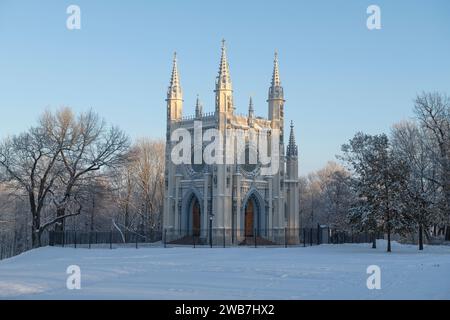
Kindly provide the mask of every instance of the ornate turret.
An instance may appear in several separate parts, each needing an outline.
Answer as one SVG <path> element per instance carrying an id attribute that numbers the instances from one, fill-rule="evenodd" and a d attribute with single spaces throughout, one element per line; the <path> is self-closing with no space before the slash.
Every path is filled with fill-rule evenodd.
<path id="1" fill-rule="evenodd" d="M 284 98 L 283 88 L 281 85 L 279 71 L 278 54 L 275 50 L 274 59 L 274 64 L 272 77 L 271 86 L 269 89 L 269 100 L 275 99 L 279 99 L 283 100 Z"/>
<path id="2" fill-rule="evenodd" d="M 293 121 L 291 121 L 291 128 L 290 132 L 289 143 L 287 147 L 287 157 L 297 157 L 298 155 L 298 148 L 295 141 L 294 128 Z"/>
<path id="3" fill-rule="evenodd" d="M 216 90 L 232 90 L 232 86 L 230 73 L 229 66 L 227 58 L 226 46 L 225 45 L 225 40 L 222 40 L 221 57 L 218 78 L 217 76 Z"/>
<path id="4" fill-rule="evenodd" d="M 251 96 L 249 99 L 249 104 L 248 117 L 250 118 L 254 118 L 254 108 L 252 98 Z"/>
<path id="5" fill-rule="evenodd" d="M 221 58 L 220 62 L 219 71 L 216 81 L 216 87 L 215 91 L 216 95 L 216 112 L 228 112 L 232 113 L 234 110 L 233 100 L 232 93 L 232 85 L 226 49 L 225 40 L 222 40 Z"/>
<path id="6" fill-rule="evenodd" d="M 254 111 L 254 109 L 252 97 L 250 97 L 249 100 L 248 118 L 248 124 L 251 126 L 253 126 L 255 116 Z"/>
<path id="7" fill-rule="evenodd" d="M 201 118 L 203 114 L 203 107 L 200 102 L 199 96 L 197 95 L 195 111 L 195 117 L 197 118 Z"/>
<path id="8" fill-rule="evenodd" d="M 166 98 L 167 104 L 168 120 L 180 120 L 182 116 L 182 102 L 183 104 L 182 96 L 182 92 L 178 70 L 177 61 L 177 57 L 176 52 L 174 54 L 172 71 L 170 83 L 167 93 L 167 100 Z"/>
<path id="9" fill-rule="evenodd" d="M 283 116 L 284 95 L 283 88 L 281 85 L 279 70 L 278 58 L 278 54 L 279 53 L 275 52 L 274 61 L 273 71 L 271 85 L 269 89 L 268 99 L 269 107 L 269 120 L 280 120 L 282 126 L 283 119 L 284 115 Z"/>

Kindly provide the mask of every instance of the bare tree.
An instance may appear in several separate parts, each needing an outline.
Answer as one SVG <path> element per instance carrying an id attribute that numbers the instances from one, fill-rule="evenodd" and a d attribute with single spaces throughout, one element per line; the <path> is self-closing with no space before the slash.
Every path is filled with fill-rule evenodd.
<path id="1" fill-rule="evenodd" d="M 116 175 L 114 182 L 117 194 L 116 201 L 122 212 L 122 217 L 120 220 L 124 222 L 124 227 L 128 230 L 138 231 L 159 230 L 161 226 L 161 218 L 163 201 L 164 183 L 164 160 L 165 144 L 160 140 L 154 140 L 147 138 L 142 138 L 137 141 L 132 148 L 127 166 L 122 168 Z"/>
<path id="2" fill-rule="evenodd" d="M 66 218 L 80 214 L 82 209 L 82 203 L 80 196 L 82 188 L 89 184 L 92 177 L 91 173 L 98 172 L 103 168 L 119 166 L 128 150 L 128 139 L 122 131 L 115 127 L 108 127 L 92 111 L 75 116 L 69 108 L 63 108 L 54 113 L 47 111 L 39 120 L 38 125 L 21 134 L 7 138 L 0 143 L 0 177 L 7 185 L 9 189 L 17 193 L 22 193 L 27 197 L 32 218 L 32 241 L 33 247 L 39 247 L 43 231 L 50 226 L 58 223 L 58 230 L 62 230 L 63 223 Z M 56 209 L 56 215 L 47 217 L 42 222 L 44 207 L 54 205 Z"/>
<path id="3" fill-rule="evenodd" d="M 109 127 L 92 110 L 76 117 L 70 109 L 63 109 L 53 114 L 47 113 L 46 131 L 52 142 L 63 146 L 59 151 L 60 160 L 64 168 L 63 173 L 59 175 L 59 188 L 52 193 L 53 202 L 56 208 L 56 218 L 52 223 L 58 222 L 55 227 L 56 232 L 64 230 L 64 220 L 66 216 L 66 210 L 75 202 L 79 203 L 76 196 L 78 187 L 89 185 L 94 177 L 94 173 L 107 168 L 113 168 L 125 164 L 127 153 L 129 149 L 129 139 L 118 127 Z"/>
<path id="4" fill-rule="evenodd" d="M 406 208 L 406 214 L 408 219 L 412 220 L 411 231 L 418 231 L 419 250 L 423 250 L 423 234 L 429 237 L 428 231 L 431 225 L 437 222 L 439 218 L 438 212 L 439 196 L 439 185 L 434 182 L 439 179 L 435 164 L 432 160 L 432 155 L 428 152 L 429 138 L 425 132 L 412 121 L 406 121 L 395 125 L 392 131 L 392 143 L 394 155 L 398 158 L 406 160 L 409 166 L 409 176 L 403 190 L 403 201 Z"/>
<path id="5" fill-rule="evenodd" d="M 153 229 L 159 229 L 160 226 L 164 186 L 164 161 L 165 144 L 159 140 L 155 141 L 145 138 L 140 140 L 136 143 L 137 155 L 133 164 L 135 168 L 136 182 L 141 201 L 142 201 L 139 212 L 142 218 L 142 227 L 147 226 Z"/>
<path id="6" fill-rule="evenodd" d="M 7 183 L 8 188 L 14 192 L 19 193 L 23 193 L 28 199 L 32 220 L 32 242 L 34 247 L 40 245 L 40 238 L 46 224 L 42 225 L 41 216 L 48 196 L 55 183 L 61 168 L 58 164 L 58 155 L 61 145 L 50 143 L 48 138 L 40 126 L 31 128 L 28 132 L 5 139 L 0 145 L 0 163 L 2 180 Z"/>
<path id="7" fill-rule="evenodd" d="M 310 174 L 306 177 L 300 179 L 300 212 L 302 220 L 302 225 L 313 227 L 318 223 L 325 224 L 342 229 L 347 228 L 346 215 L 353 199 L 353 194 L 349 184 L 350 173 L 345 168 L 334 162 L 330 161 L 324 168 Z"/>
<path id="8" fill-rule="evenodd" d="M 431 139 L 428 145 L 428 152 L 433 155 L 433 160 L 438 164 L 439 172 L 439 178 L 435 182 L 439 184 L 442 189 L 443 199 L 443 210 L 448 214 L 446 219 L 450 220 L 450 131 L 450 98 L 444 94 L 435 92 L 431 93 L 423 93 L 416 97 L 414 109 L 416 116 L 420 124 L 429 135 Z M 450 241 L 450 221 L 447 221 L 446 239 Z"/>

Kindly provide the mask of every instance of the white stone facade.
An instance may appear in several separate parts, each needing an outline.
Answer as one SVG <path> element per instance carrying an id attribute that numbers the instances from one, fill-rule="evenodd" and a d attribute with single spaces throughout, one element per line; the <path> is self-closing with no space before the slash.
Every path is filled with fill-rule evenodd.
<path id="1" fill-rule="evenodd" d="M 277 54 L 275 58 L 272 79 L 268 96 L 268 118 L 255 117 L 251 98 L 248 115 L 235 115 L 232 85 L 225 45 L 223 42 L 219 73 L 215 86 L 216 99 L 214 112 L 204 114 L 198 98 L 194 116 L 183 117 L 183 100 L 176 58 L 174 60 L 171 80 L 167 95 L 167 119 L 165 189 L 163 224 L 168 242 L 195 235 L 201 243 L 226 241 L 226 244 L 239 244 L 249 238 L 261 238 L 274 242 L 280 242 L 287 239 L 291 243 L 297 243 L 299 223 L 298 154 L 292 127 L 288 146 L 285 153 L 284 138 L 284 95 L 280 80 Z M 279 152 L 279 169 L 275 175 L 262 175 L 259 165 L 224 164 L 218 165 L 197 165 L 187 164 L 175 165 L 171 158 L 171 151 L 174 144 L 171 140 L 172 132 L 181 127 L 193 132 L 195 121 L 200 121 L 204 130 L 212 128 L 218 129 L 224 140 L 228 139 L 225 134 L 226 129 L 255 130 L 271 130 L 278 129 L 280 133 Z"/>

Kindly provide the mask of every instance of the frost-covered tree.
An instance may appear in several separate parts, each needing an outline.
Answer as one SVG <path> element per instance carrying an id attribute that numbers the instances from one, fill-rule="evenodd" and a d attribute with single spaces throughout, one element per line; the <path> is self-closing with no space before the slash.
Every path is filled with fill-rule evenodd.
<path id="1" fill-rule="evenodd" d="M 414 111 L 420 125 L 429 137 L 427 146 L 431 159 L 437 166 L 438 177 L 433 181 L 439 186 L 442 197 L 441 209 L 446 215 L 446 239 L 450 241 L 450 99 L 447 95 L 436 92 L 431 93 L 423 93 L 416 97 L 415 102 Z"/>
<path id="2" fill-rule="evenodd" d="M 67 218 L 81 214 L 83 207 L 83 194 L 88 193 L 87 188 L 95 176 L 104 169 L 116 167 L 121 165 L 128 151 L 128 139 L 122 131 L 115 127 L 108 126 L 92 111 L 76 115 L 68 108 L 63 108 L 54 113 L 46 111 L 39 120 L 38 124 L 25 132 L 5 139 L 0 144 L 0 178 L 10 191 L 27 198 L 32 221 L 31 231 L 33 248 L 41 245 L 41 236 L 45 229 L 56 224 L 56 230 L 63 230 L 64 222 Z"/>
<path id="3" fill-rule="evenodd" d="M 439 185 L 434 182 L 439 179 L 437 168 L 432 156 L 432 153 L 428 152 L 429 140 L 429 135 L 413 121 L 406 121 L 394 125 L 392 132 L 392 137 L 393 155 L 399 159 L 407 161 L 410 170 L 406 182 L 402 191 L 402 200 L 406 210 L 406 217 L 410 222 L 409 229 L 418 233 L 419 250 L 423 250 L 423 234 L 429 237 L 428 231 L 432 224 L 440 220 L 440 214 L 439 206 L 440 200 Z"/>
<path id="4" fill-rule="evenodd" d="M 321 188 L 322 209 L 325 215 L 325 222 L 332 227 L 342 230 L 348 229 L 348 225 L 346 219 L 346 217 L 354 199 L 354 194 L 351 189 L 350 180 L 350 173 L 342 166 L 332 161 L 330 161 L 325 167 L 317 172 Z"/>
<path id="5" fill-rule="evenodd" d="M 391 234 L 405 230 L 405 223 L 403 203 L 401 200 L 401 192 L 406 181 L 407 174 L 409 169 L 405 161 L 401 159 L 394 157 L 389 142 L 388 138 L 385 134 L 375 135 L 370 135 L 362 133 L 358 133 L 351 139 L 349 143 L 342 146 L 343 155 L 341 158 L 348 164 L 354 175 L 353 186 L 359 200 L 352 211 L 351 218 L 353 221 L 360 215 L 359 219 L 361 224 L 372 229 L 373 232 L 380 230 L 387 234 L 387 251 L 391 252 Z"/>
<path id="6" fill-rule="evenodd" d="M 346 216 L 353 200 L 354 196 L 349 183 L 350 179 L 350 173 L 340 165 L 330 160 L 325 167 L 300 179 L 299 192 L 300 190 L 300 211 L 302 226 L 307 227 L 315 227 L 318 223 L 342 230 L 348 229 L 348 225 L 346 220 Z"/>
<path id="7" fill-rule="evenodd" d="M 154 140 L 147 138 L 140 138 L 132 147 L 132 151 L 126 166 L 117 171 L 115 177 L 112 182 L 115 187 L 115 202 L 119 210 L 118 219 L 125 230 L 142 232 L 152 230 L 160 230 L 161 228 L 163 199 L 164 195 L 164 168 L 165 144 L 159 140 Z"/>

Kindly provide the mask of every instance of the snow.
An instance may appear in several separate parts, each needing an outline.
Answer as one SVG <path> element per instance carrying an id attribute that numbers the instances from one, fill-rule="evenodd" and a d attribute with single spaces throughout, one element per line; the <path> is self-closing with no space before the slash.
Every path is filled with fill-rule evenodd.
<path id="1" fill-rule="evenodd" d="M 394 244 L 392 254 L 385 253 L 385 243 L 378 242 L 378 249 L 371 249 L 369 244 L 324 245 L 311 247 L 275 248 L 196 248 L 186 247 L 166 248 L 158 247 L 139 249 L 126 248 L 116 249 L 82 249 L 47 247 L 34 250 L 0 262 L 0 299 L 242 299 L 450 299 L 450 246 L 426 246 L 424 252 L 419 252 L 416 246 Z M 81 269 L 81 290 L 67 290 L 66 285 L 67 275 L 66 270 L 69 265 L 78 265 Z M 381 269 L 381 290 L 368 290 L 366 284 L 368 276 L 366 270 L 369 265 L 378 265 Z"/>

